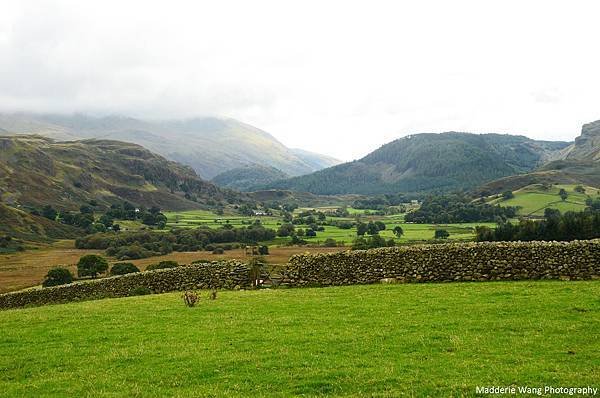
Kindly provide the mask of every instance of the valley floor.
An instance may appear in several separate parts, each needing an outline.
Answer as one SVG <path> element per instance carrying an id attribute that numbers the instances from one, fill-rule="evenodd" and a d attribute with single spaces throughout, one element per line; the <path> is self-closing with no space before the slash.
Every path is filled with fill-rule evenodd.
<path id="1" fill-rule="evenodd" d="M 318 395 L 415 396 L 474 396 L 476 386 L 600 386 L 600 282 L 520 282 L 383 285 L 220 292 L 217 301 L 206 301 L 206 292 L 197 308 L 185 308 L 179 293 L 93 301 L 0 312 L 0 389 L 4 396 L 260 396 Z"/>

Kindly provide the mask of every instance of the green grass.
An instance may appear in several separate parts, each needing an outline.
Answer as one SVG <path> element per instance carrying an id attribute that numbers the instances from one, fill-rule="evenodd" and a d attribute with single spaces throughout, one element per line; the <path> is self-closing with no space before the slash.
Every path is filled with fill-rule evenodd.
<path id="1" fill-rule="evenodd" d="M 515 197 L 508 200 L 495 199 L 490 202 L 494 204 L 499 204 L 503 206 L 517 206 L 522 207 L 517 214 L 525 216 L 543 216 L 545 208 L 551 208 L 558 209 L 562 212 L 571 211 L 582 211 L 586 207 L 585 202 L 588 197 L 596 198 L 598 194 L 598 189 L 591 187 L 585 187 L 586 193 L 579 193 L 574 191 L 575 185 L 553 185 L 548 190 L 544 190 L 538 183 L 513 192 Z M 568 196 L 566 200 L 562 201 L 558 194 L 561 188 L 567 190 Z"/>
<path id="2" fill-rule="evenodd" d="M 232 396 L 350 395 L 355 396 L 473 396 L 477 385 L 581 386 L 598 385 L 600 373 L 600 282 L 515 282 L 352 286 L 348 287 L 221 292 L 216 302 L 203 299 L 197 308 L 185 308 L 179 293 L 85 302 L 0 312 L 0 390 L 3 396 L 97 396 L 101 397 Z"/>

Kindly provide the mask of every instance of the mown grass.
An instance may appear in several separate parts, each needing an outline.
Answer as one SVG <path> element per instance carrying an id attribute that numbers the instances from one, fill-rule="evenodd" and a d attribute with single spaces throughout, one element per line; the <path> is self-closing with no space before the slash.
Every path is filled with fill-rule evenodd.
<path id="1" fill-rule="evenodd" d="M 476 385 L 597 386 L 600 375 L 600 282 L 499 282 L 495 283 L 357 286 L 328 288 L 221 292 L 216 302 L 203 299 L 198 308 L 185 308 L 179 294 L 170 294 L 105 300 L 0 312 L 0 390 L 3 396 L 84 396 L 114 397 L 203 396 L 284 396 L 296 395 L 397 396 L 474 396 Z"/>

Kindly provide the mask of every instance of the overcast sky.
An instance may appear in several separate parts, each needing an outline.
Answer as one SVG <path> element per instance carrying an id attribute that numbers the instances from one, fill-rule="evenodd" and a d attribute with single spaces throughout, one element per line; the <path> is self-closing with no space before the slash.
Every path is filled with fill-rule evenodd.
<path id="1" fill-rule="evenodd" d="M 170 1 L 0 1 L 0 111 L 116 113 L 140 117 L 171 118 L 212 115 L 236 118 L 272 133 L 286 145 L 326 153 L 345 160 L 355 159 L 391 140 L 411 133 L 452 131 L 521 133 L 533 138 L 571 140 L 580 133 L 581 124 L 600 119 L 600 1 L 363 1 Z"/>

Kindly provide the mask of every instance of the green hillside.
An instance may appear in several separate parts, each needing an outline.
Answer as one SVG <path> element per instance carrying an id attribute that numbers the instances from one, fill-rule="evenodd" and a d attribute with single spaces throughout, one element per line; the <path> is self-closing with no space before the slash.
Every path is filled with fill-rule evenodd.
<path id="1" fill-rule="evenodd" d="M 578 185 L 555 185 L 533 184 L 515 191 L 513 191 L 514 198 L 506 200 L 496 195 L 488 200 L 490 204 L 498 204 L 502 206 L 516 206 L 520 207 L 518 214 L 524 216 L 543 216 L 546 208 L 558 209 L 562 212 L 571 211 L 580 211 L 584 210 L 586 206 L 585 201 L 589 198 L 599 198 L 600 190 L 589 186 L 584 186 L 585 193 L 577 192 L 574 188 Z M 562 188 L 569 194 L 566 199 L 562 200 L 559 193 Z"/>
<path id="2" fill-rule="evenodd" d="M 229 170 L 218 175 L 211 180 L 215 184 L 225 188 L 235 189 L 241 191 L 252 191 L 255 187 L 272 183 L 279 180 L 287 178 L 289 176 L 276 168 L 263 166 L 256 164 Z"/>
<path id="3" fill-rule="evenodd" d="M 74 227 L 55 222 L 40 216 L 32 215 L 28 213 L 5 205 L 0 203 L 0 236 L 6 236 L 27 241 L 40 242 L 47 242 L 56 239 L 72 238 L 81 235 L 82 231 Z"/>
<path id="4" fill-rule="evenodd" d="M 600 378 L 598 326 L 600 310 L 600 284 L 596 282 L 513 282 L 382 285 L 220 292 L 216 301 L 208 300 L 206 291 L 195 309 L 185 307 L 179 293 L 112 299 L 0 312 L 0 390 L 4 397 L 41 396 L 147 397 L 178 396 L 248 397 L 253 396 L 475 396 L 475 387 L 492 385 L 567 386 L 593 386 Z"/>
<path id="5" fill-rule="evenodd" d="M 320 194 L 342 194 L 346 193 L 373 194 L 404 192 L 446 191 L 473 188 L 485 182 L 502 177 L 530 171 L 566 147 L 569 143 L 537 141 L 521 136 L 490 134 L 479 135 L 475 134 L 449 132 L 441 134 L 418 134 L 402 138 L 387 144 L 359 160 L 339 165 L 307 175 L 288 179 L 270 184 L 270 188 L 297 190 Z"/>
<path id="6" fill-rule="evenodd" d="M 135 144 L 105 140 L 92 140 L 61 142 L 38 136 L 24 136 L 14 137 L 0 136 L 0 201 L 14 207 L 18 206 L 40 208 L 46 205 L 62 210 L 75 210 L 94 199 L 101 207 L 126 200 L 140 206 L 157 206 L 164 209 L 189 209 L 205 207 L 229 200 L 247 200 L 240 194 L 227 190 L 223 190 L 199 178 L 191 168 L 165 159 Z"/>
<path id="7" fill-rule="evenodd" d="M 13 133 L 39 134 L 60 140 L 73 140 L 90 138 L 119 140 L 138 144 L 169 159 L 192 167 L 201 177 L 209 179 L 225 171 L 251 164 L 258 164 L 268 167 L 274 167 L 289 175 L 301 175 L 339 163 L 336 159 L 307 151 L 302 151 L 288 148 L 268 133 L 257 128 L 230 118 L 218 118 L 210 117 L 176 120 L 144 120 L 121 116 L 94 117 L 80 114 L 68 115 L 35 114 L 31 113 L 0 114 L 0 128 Z"/>

